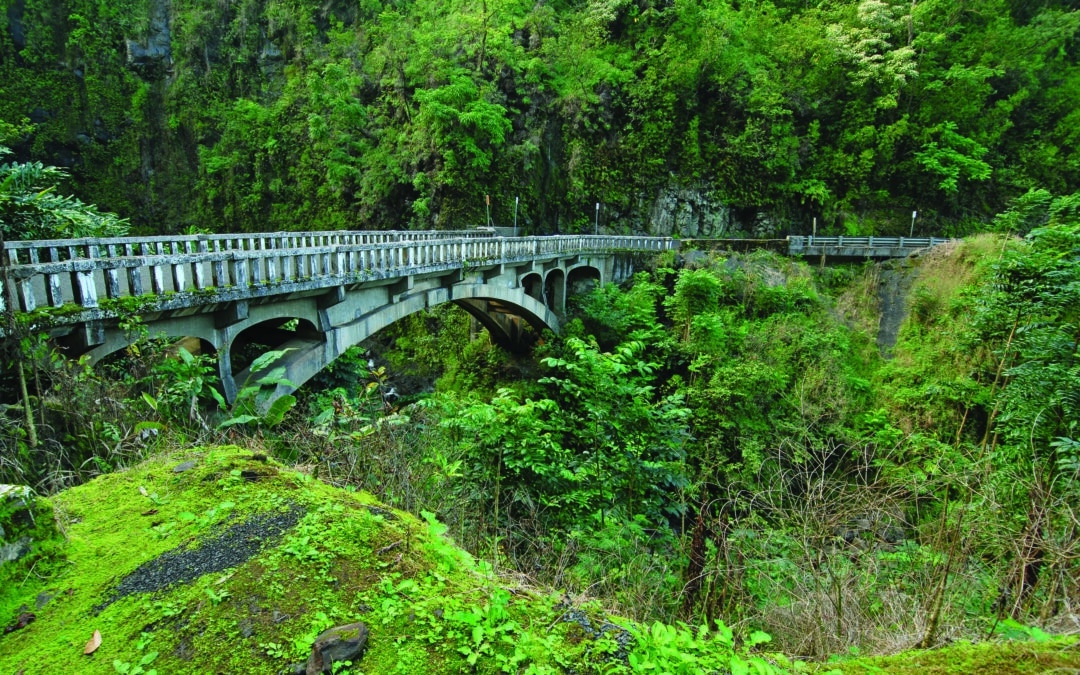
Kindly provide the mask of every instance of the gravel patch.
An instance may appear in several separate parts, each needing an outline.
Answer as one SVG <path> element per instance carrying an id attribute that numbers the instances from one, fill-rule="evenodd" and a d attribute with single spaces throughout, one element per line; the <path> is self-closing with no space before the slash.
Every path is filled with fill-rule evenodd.
<path id="1" fill-rule="evenodd" d="M 190 582 L 204 575 L 239 566 L 258 553 L 267 545 L 274 543 L 304 515 L 304 508 L 294 505 L 287 511 L 255 515 L 243 522 L 235 524 L 205 539 L 195 548 L 169 551 L 143 564 L 119 583 L 111 597 L 94 609 L 99 612 L 114 602 L 133 593 L 144 593 L 160 590 L 172 584 Z"/>
<path id="2" fill-rule="evenodd" d="M 622 627 L 605 620 L 601 624 L 599 628 L 594 628 L 587 615 L 583 612 L 575 608 L 569 608 L 560 619 L 564 622 L 578 624 L 587 636 L 594 640 L 606 637 L 611 637 L 617 645 L 617 649 L 613 655 L 614 660 L 626 661 L 633 646 L 634 639 L 631 633 Z"/>

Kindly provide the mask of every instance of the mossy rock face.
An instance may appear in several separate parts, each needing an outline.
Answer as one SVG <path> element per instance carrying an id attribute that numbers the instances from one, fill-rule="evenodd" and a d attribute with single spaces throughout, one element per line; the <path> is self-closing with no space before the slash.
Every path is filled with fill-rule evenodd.
<path id="1" fill-rule="evenodd" d="M 10 611 L 8 604 L 14 597 L 17 586 L 25 586 L 28 579 L 40 564 L 43 569 L 59 547 L 62 539 L 57 531 L 52 507 L 48 500 L 38 497 L 27 486 L 0 485 L 0 613 L 0 627 L 6 624 Z"/>
<path id="2" fill-rule="evenodd" d="M 307 661 L 316 638 L 332 627 L 362 622 L 371 629 L 366 651 L 357 665 L 336 664 L 334 672 L 393 673 L 500 672 L 503 667 L 561 673 L 563 663 L 596 663 L 577 672 L 599 672 L 605 647 L 600 641 L 574 640 L 556 597 L 504 589 L 498 580 L 441 535 L 444 527 L 429 515 L 426 521 L 380 506 L 364 493 L 337 489 L 250 451 L 231 446 L 194 449 L 157 457 L 133 469 L 101 477 L 54 496 L 48 515 L 66 536 L 55 540 L 49 563 L 40 566 L 25 584 L 4 583 L 1 624 L 12 628 L 0 637 L 0 672 L 49 672 L 270 673 L 290 671 Z M 97 630 L 101 644 L 90 654 L 83 654 Z"/>

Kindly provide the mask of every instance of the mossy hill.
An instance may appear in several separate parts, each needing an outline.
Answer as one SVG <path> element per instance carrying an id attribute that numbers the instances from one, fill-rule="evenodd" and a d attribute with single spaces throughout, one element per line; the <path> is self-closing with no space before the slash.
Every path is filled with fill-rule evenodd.
<path id="1" fill-rule="evenodd" d="M 56 536 L 35 550 L 32 563 L 10 572 L 0 593 L 0 622 L 13 628 L 21 615 L 23 625 L 0 638 L 0 673 L 207 673 L 275 673 L 305 661 L 316 636 L 331 627 L 363 620 L 371 632 L 366 652 L 348 673 L 609 672 L 635 659 L 649 659 L 632 638 L 639 628 L 606 615 L 597 608 L 500 578 L 442 536 L 444 527 L 427 513 L 424 520 L 379 505 L 366 493 L 338 489 L 237 446 L 192 449 L 156 457 L 133 469 L 104 476 L 41 503 L 40 520 L 50 505 L 55 511 Z M 662 626 L 652 631 L 672 631 L 672 640 L 689 638 L 682 660 L 706 667 L 733 664 L 731 633 L 710 639 Z M 97 631 L 101 645 L 91 654 L 83 654 Z M 767 662 L 751 659 L 765 673 Z"/>

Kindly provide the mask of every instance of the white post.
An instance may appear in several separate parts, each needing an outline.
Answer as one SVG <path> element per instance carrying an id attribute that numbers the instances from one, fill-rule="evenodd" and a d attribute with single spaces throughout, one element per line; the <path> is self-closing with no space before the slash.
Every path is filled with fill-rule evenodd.
<path id="1" fill-rule="evenodd" d="M 518 237 L 518 215 L 519 197 L 515 197 L 514 222 L 514 237 Z"/>
<path id="2" fill-rule="evenodd" d="M 600 204 L 598 201 L 595 206 L 595 230 L 594 234 L 598 236 L 598 223 Z"/>
<path id="3" fill-rule="evenodd" d="M 918 212 L 913 210 L 912 214 L 912 218 L 911 227 L 909 233 L 909 238 L 913 237 L 913 231 L 916 218 Z"/>

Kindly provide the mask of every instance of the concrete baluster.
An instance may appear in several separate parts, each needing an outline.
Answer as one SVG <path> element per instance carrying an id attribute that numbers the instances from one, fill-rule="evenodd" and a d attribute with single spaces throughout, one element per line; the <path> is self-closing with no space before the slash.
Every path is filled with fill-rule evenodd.
<path id="1" fill-rule="evenodd" d="M 114 264 L 103 268 L 106 297 L 111 299 L 115 299 L 121 297 L 119 270 L 117 266 Z M 108 258 L 117 258 L 114 254 L 114 247 L 110 245 Z M 53 292 L 50 288 L 50 296 Z"/>
<path id="2" fill-rule="evenodd" d="M 16 287 L 19 293 L 23 311 L 32 312 L 38 306 L 33 287 L 32 279 L 16 281 Z M 73 286 L 75 280 L 73 277 Z"/>
<path id="3" fill-rule="evenodd" d="M 269 239 L 268 245 L 269 249 L 266 260 L 267 276 L 267 283 L 276 283 L 280 280 L 279 271 L 279 263 L 280 255 L 278 252 L 281 247 L 281 238 L 276 236 Z"/>
<path id="4" fill-rule="evenodd" d="M 156 245 L 157 250 L 152 253 L 158 260 L 157 264 L 151 263 L 150 265 L 151 285 L 152 293 L 156 295 L 163 295 L 165 291 L 164 284 L 164 279 L 162 265 L 160 260 L 165 258 L 162 245 L 159 241 Z"/>
<path id="5" fill-rule="evenodd" d="M 73 273 L 72 284 L 75 297 L 75 302 L 83 307 L 89 308 L 98 307 L 98 293 L 93 271 L 92 267 L 85 269 L 77 270 Z M 88 247 L 88 258 L 96 257 L 97 247 L 92 245 Z"/>
<path id="6" fill-rule="evenodd" d="M 319 276 L 324 277 L 331 276 L 333 273 L 331 265 L 331 251 L 328 249 L 319 254 L 321 268 L 319 271 Z"/>
<path id="7" fill-rule="evenodd" d="M 335 248 L 333 252 L 334 268 L 332 273 L 339 276 L 345 275 L 349 268 L 347 258 L 351 256 L 351 251 L 347 251 L 339 245 Z"/>
<path id="8" fill-rule="evenodd" d="M 186 268 L 191 263 L 183 262 L 181 263 L 174 263 L 171 265 L 172 271 L 172 277 L 173 289 L 177 292 L 181 292 L 187 289 Z M 180 248 L 180 242 L 174 242 L 175 248 Z M 174 255 L 178 253 L 183 256 L 182 251 L 175 251 Z"/>
<path id="9" fill-rule="evenodd" d="M 138 296 L 143 294 L 142 276 L 142 268 L 141 267 L 130 267 L 126 268 L 126 273 L 129 295 L 134 296 Z M 124 255 L 129 258 L 134 256 L 134 244 L 129 242 L 124 244 Z"/>
<path id="10" fill-rule="evenodd" d="M 47 300 L 50 305 L 56 307 L 62 306 L 64 301 L 60 274 L 48 274 L 46 280 L 46 288 Z M 59 262 L 59 250 L 55 247 L 50 247 L 49 252 L 50 262 Z"/>
<path id="11" fill-rule="evenodd" d="M 203 290 L 207 288 L 206 269 L 201 257 L 208 252 L 208 242 L 203 238 L 193 242 L 195 253 L 201 258 L 193 263 L 193 270 L 194 286 L 195 290 Z"/>
<path id="12" fill-rule="evenodd" d="M 243 252 L 237 251 L 229 262 L 230 274 L 233 286 L 237 289 L 246 290 L 249 284 L 249 280 L 248 259 L 244 257 L 238 257 L 243 255 Z"/>

